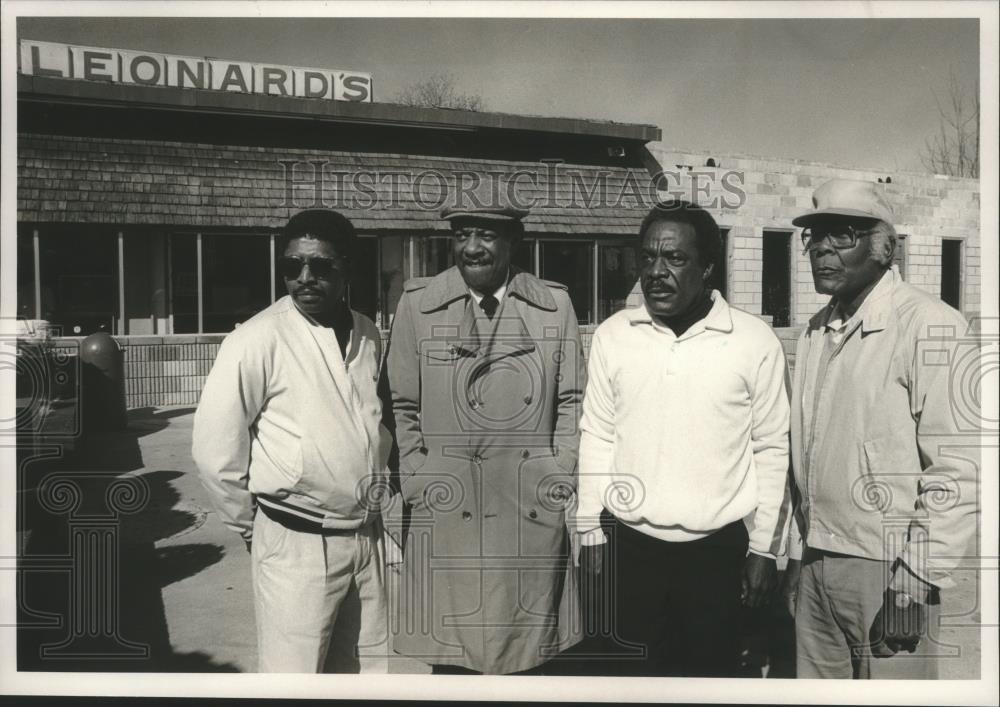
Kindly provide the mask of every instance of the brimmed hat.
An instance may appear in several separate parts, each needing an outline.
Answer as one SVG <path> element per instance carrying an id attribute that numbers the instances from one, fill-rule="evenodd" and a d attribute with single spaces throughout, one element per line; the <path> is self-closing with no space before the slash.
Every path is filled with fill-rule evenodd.
<path id="1" fill-rule="evenodd" d="M 792 224 L 798 227 L 805 227 L 821 216 L 841 216 L 881 220 L 892 225 L 894 216 L 891 208 L 875 183 L 857 180 L 834 179 L 825 183 L 815 190 L 812 199 L 815 209 L 792 220 Z"/>

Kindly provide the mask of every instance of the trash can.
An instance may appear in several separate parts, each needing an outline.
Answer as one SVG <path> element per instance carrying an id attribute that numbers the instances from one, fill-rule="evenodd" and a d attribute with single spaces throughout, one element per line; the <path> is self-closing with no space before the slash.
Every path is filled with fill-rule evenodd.
<path id="1" fill-rule="evenodd" d="M 80 403 L 82 428 L 85 436 L 91 433 L 124 430 L 127 425 L 124 368 L 124 353 L 117 341 L 105 332 L 98 332 L 85 338 L 80 346 L 81 378 Z"/>

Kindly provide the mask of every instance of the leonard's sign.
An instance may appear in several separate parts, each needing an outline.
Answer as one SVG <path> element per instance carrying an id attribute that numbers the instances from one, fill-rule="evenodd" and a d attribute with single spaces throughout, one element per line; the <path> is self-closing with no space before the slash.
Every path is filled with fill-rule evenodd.
<path id="1" fill-rule="evenodd" d="M 22 74 L 106 82 L 298 97 L 360 102 L 373 102 L 372 76 L 365 72 L 309 68 L 172 55 L 117 49 L 88 47 L 24 39 L 20 41 L 19 70 Z"/>

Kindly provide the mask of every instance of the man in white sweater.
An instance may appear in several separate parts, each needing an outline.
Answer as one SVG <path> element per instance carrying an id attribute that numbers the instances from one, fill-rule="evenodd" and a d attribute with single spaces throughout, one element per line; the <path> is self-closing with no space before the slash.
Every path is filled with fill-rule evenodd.
<path id="1" fill-rule="evenodd" d="M 293 216 L 284 229 L 278 269 L 290 293 L 237 328 L 225 339 L 204 388 L 194 421 L 193 456 L 223 522 L 243 537 L 251 554 L 260 672 L 387 672 L 387 633 L 379 497 L 384 486 L 391 438 L 381 421 L 382 409 L 376 390 L 381 358 L 381 339 L 371 320 L 349 309 L 344 301 L 356 233 L 348 219 L 328 210 L 308 210 Z"/>
<path id="2" fill-rule="evenodd" d="M 656 205 L 640 227 L 638 258 L 644 306 L 618 312 L 596 329 L 588 361 L 588 382 L 583 408 L 577 529 L 581 536 L 581 566 L 588 585 L 603 576 L 605 590 L 598 599 L 612 614 L 608 634 L 615 656 L 608 669 L 620 675 L 727 676 L 736 670 L 740 605 L 759 607 L 768 601 L 776 583 L 776 555 L 781 553 L 790 515 L 788 494 L 789 414 L 785 360 L 779 340 L 763 320 L 733 308 L 706 283 L 722 250 L 718 227 L 711 215 L 691 202 L 676 200 Z"/>

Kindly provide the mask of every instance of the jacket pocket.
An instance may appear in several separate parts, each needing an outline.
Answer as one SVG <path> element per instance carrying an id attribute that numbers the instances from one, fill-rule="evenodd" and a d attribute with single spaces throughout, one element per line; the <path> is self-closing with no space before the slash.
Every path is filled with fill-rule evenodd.
<path id="1" fill-rule="evenodd" d="M 304 467 L 301 436 L 288 430 L 273 427 L 264 432 L 262 431 L 254 441 L 251 450 L 251 472 L 254 477 L 253 484 L 255 492 L 268 494 L 292 489 L 301 481 Z"/>
<path id="2" fill-rule="evenodd" d="M 431 341 L 423 349 L 422 353 L 429 361 L 431 365 L 439 365 L 453 363 L 463 358 L 474 357 L 479 346 L 468 343 L 465 344 L 459 343 L 435 342 Z"/>
<path id="3" fill-rule="evenodd" d="M 399 463 L 401 476 L 409 476 L 419 471 L 427 461 L 428 453 L 425 448 L 420 448 L 400 459 Z"/>
<path id="4" fill-rule="evenodd" d="M 521 515 L 524 523 L 554 528 L 564 526 L 566 510 L 574 500 L 575 488 L 575 480 L 571 474 L 567 474 L 558 463 L 558 458 L 554 455 L 526 459 L 520 470 L 521 476 L 520 482 L 521 490 L 519 502 Z"/>
<path id="5" fill-rule="evenodd" d="M 425 455 L 419 468 L 412 474 L 401 478 L 401 489 L 404 500 L 415 509 L 427 509 L 433 512 L 451 512 L 462 506 L 471 496 L 471 489 L 467 487 L 468 460 L 455 457 L 446 457 L 439 454 L 432 453 Z"/>
<path id="6" fill-rule="evenodd" d="M 518 554 L 523 557 L 561 557 L 565 551 L 567 538 L 566 514 L 574 492 L 570 477 L 562 470 L 555 455 L 538 458 L 537 466 L 529 470 L 523 479 L 519 511 Z"/>
<path id="7" fill-rule="evenodd" d="M 920 472 L 919 459 L 914 443 L 910 443 L 898 435 L 887 435 L 863 441 L 864 460 L 863 473 L 854 483 L 852 494 L 856 504 L 864 511 L 895 512 L 913 512 Z"/>

